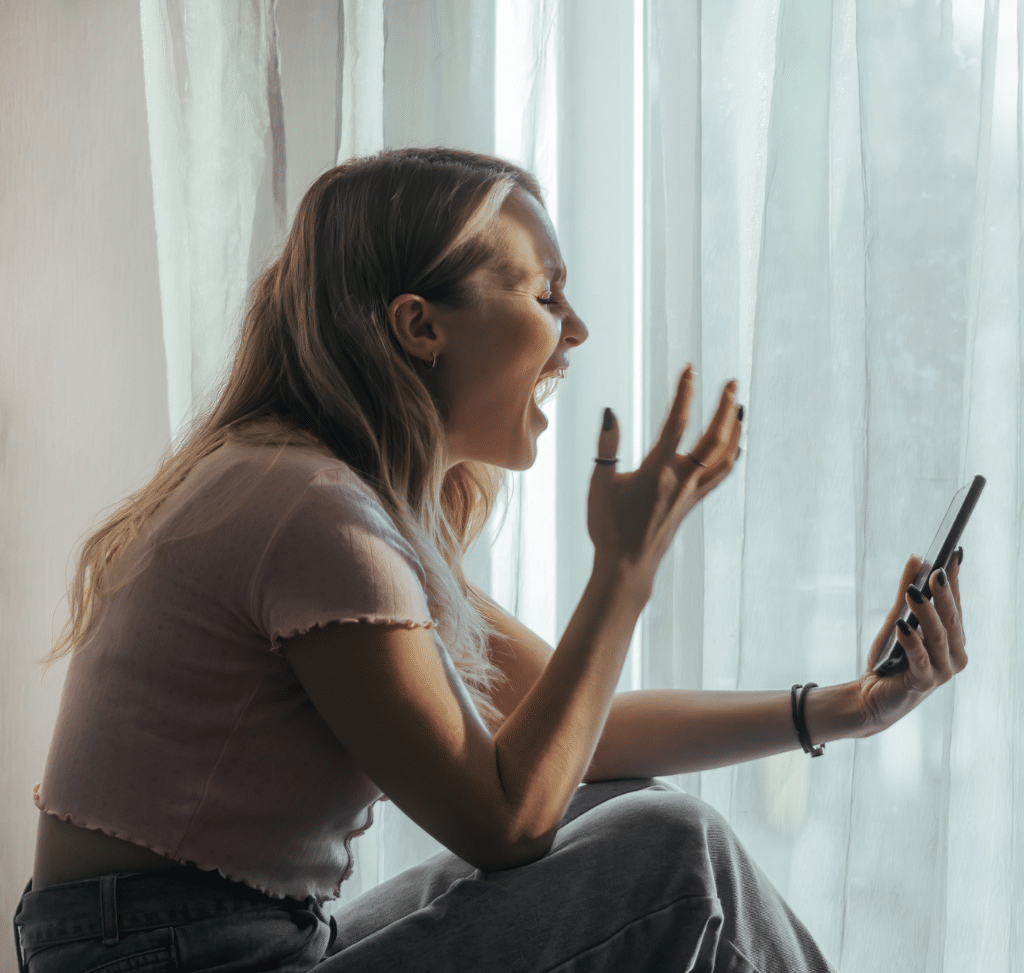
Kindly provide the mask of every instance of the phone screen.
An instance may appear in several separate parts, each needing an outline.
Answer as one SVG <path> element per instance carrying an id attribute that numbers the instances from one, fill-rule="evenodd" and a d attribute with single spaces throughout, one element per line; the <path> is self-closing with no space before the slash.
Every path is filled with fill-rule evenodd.
<path id="1" fill-rule="evenodd" d="M 976 475 L 970 484 L 964 486 L 955 495 L 923 560 L 921 568 L 913 582 L 922 592 L 926 599 L 932 598 L 928 580 L 935 569 L 948 567 L 949 560 L 959 543 L 963 531 L 986 482 L 984 476 Z M 908 663 L 904 650 L 896 640 L 897 629 L 894 623 L 873 671 L 881 676 L 908 669 Z M 917 629 L 919 622 L 906 605 L 899 616 L 911 627 Z"/>

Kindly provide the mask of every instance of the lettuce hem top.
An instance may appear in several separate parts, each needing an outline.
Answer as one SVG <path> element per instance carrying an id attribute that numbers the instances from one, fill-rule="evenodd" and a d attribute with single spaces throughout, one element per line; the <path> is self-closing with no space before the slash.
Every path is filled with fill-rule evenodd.
<path id="1" fill-rule="evenodd" d="M 275 898 L 332 900 L 353 870 L 350 841 L 372 825 L 374 802 L 388 799 L 358 766 L 322 719 L 280 651 L 283 641 L 331 622 L 385 622 L 432 629 L 437 650 L 444 651 L 428 609 L 422 564 L 374 493 L 347 465 L 322 449 L 306 446 L 268 447 L 228 441 L 200 462 L 114 564 L 112 582 L 129 582 L 106 599 L 90 632 L 71 658 L 42 781 L 34 786 L 33 801 L 40 810 L 244 884 Z"/>

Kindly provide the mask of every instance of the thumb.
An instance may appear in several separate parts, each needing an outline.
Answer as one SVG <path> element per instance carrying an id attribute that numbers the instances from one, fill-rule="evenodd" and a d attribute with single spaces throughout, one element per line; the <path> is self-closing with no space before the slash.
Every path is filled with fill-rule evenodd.
<path id="1" fill-rule="evenodd" d="M 614 414 L 610 408 L 605 408 L 601 431 L 599 435 L 597 457 L 604 459 L 616 458 L 619 441 L 619 428 Z M 611 464 L 604 464 L 598 463 L 596 472 L 603 470 L 608 471 L 607 475 L 614 473 L 615 467 Z"/>
<path id="2" fill-rule="evenodd" d="M 900 589 L 897 599 L 897 603 L 901 610 L 904 605 L 903 597 L 907 587 L 914 581 L 924 562 L 921 558 L 915 555 L 911 555 L 906 564 L 900 582 Z"/>
<path id="3" fill-rule="evenodd" d="M 922 559 L 915 555 L 911 555 L 904 568 L 895 600 L 887 619 L 887 624 L 890 628 L 906 606 L 905 595 L 907 587 L 914 582 L 915 578 L 923 563 Z"/>

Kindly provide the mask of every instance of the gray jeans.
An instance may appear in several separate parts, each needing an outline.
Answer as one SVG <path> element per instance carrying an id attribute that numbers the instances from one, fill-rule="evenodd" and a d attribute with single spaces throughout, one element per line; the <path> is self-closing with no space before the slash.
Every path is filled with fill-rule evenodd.
<path id="1" fill-rule="evenodd" d="M 685 971 L 834 972 L 806 930 L 715 810 L 660 779 L 626 779 L 586 785 L 578 789 L 547 855 L 526 866 L 485 874 L 446 850 L 372 889 L 329 917 L 313 898 L 276 900 L 190 866 L 155 872 L 113 874 L 32 892 L 30 881 L 13 918 L 21 973 L 101 973 L 215 970 L 236 973 L 271 970 L 293 973 L 388 973 L 459 971 L 518 973 L 673 973 Z"/>

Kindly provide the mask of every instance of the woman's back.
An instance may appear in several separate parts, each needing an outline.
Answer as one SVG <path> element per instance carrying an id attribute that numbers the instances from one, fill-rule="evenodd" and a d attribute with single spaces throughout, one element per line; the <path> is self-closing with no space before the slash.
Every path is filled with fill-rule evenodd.
<path id="1" fill-rule="evenodd" d="M 392 620 L 426 628 L 432 626 L 417 558 L 366 486 L 337 458 L 303 446 L 286 446 L 267 468 L 278 447 L 249 447 L 230 442 L 205 458 L 155 515 L 114 572 L 115 583 L 140 567 L 142 572 L 109 598 L 88 637 L 72 659 L 43 779 L 35 788 L 34 803 L 41 809 L 91 832 L 86 838 L 65 827 L 41 829 L 41 881 L 61 848 L 79 854 L 78 865 L 49 879 L 51 883 L 79 869 L 100 867 L 113 855 L 120 866 L 158 867 L 145 848 L 175 864 L 189 862 L 278 896 L 333 898 L 350 869 L 349 839 L 372 823 L 372 804 L 383 796 L 321 720 L 280 651 L 285 639 L 318 625 L 357 619 Z M 210 512 L 226 506 L 237 508 L 207 531 Z M 99 835 L 109 835 L 142 847 L 139 854 Z M 154 542 L 180 538 L 148 555 Z"/>

